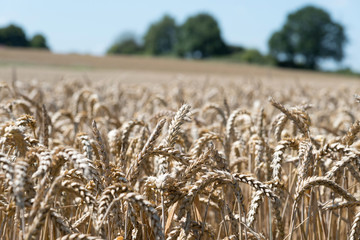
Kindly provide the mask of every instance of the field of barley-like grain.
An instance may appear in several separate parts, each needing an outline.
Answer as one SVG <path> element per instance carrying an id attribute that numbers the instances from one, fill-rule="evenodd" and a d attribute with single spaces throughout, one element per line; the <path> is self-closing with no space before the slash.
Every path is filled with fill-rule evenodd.
<path id="1" fill-rule="evenodd" d="M 0 49 L 0 239 L 63 239 L 244 239 L 360 239 L 360 140 L 357 136 L 360 126 L 360 79 L 333 75 L 232 64 L 132 57 L 96 57 L 72 55 L 57 55 L 44 52 Z"/>

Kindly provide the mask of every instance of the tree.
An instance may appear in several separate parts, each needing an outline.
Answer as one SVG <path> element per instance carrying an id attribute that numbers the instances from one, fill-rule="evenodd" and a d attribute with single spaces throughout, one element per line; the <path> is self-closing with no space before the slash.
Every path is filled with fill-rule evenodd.
<path id="1" fill-rule="evenodd" d="M 227 45 L 227 48 L 228 54 L 239 54 L 243 53 L 246 49 L 244 47 L 235 45 Z"/>
<path id="2" fill-rule="evenodd" d="M 228 56 L 227 55 L 227 59 L 233 62 L 237 62 L 254 64 L 263 65 L 274 65 L 274 60 L 271 56 L 267 55 L 262 55 L 260 51 L 256 49 L 242 49 L 244 50 L 233 53 Z"/>
<path id="3" fill-rule="evenodd" d="M 111 47 L 107 50 L 107 54 L 127 54 L 125 55 L 137 54 L 141 53 L 143 51 L 143 47 L 138 43 L 134 34 L 127 32 L 124 33 L 120 35 L 120 36 Z"/>
<path id="4" fill-rule="evenodd" d="M 271 55 L 277 59 L 280 64 L 287 66 L 302 66 L 306 68 L 313 69 L 318 67 L 319 60 L 324 59 L 333 59 L 340 62 L 344 56 L 344 45 L 346 42 L 346 38 L 343 26 L 333 21 L 328 13 L 322 9 L 311 6 L 307 6 L 289 15 L 285 24 L 280 31 L 275 32 L 271 37 L 268 42 Z"/>
<path id="5" fill-rule="evenodd" d="M 202 13 L 189 18 L 188 18 L 186 22 L 181 26 L 179 32 L 177 45 L 176 49 L 179 56 L 185 57 L 200 58 L 204 58 L 212 56 L 221 55 L 228 53 L 227 47 L 221 37 L 221 33 L 218 25 L 215 19 L 209 14 Z"/>
<path id="6" fill-rule="evenodd" d="M 173 52 L 176 41 L 177 35 L 177 27 L 175 21 L 171 16 L 165 15 L 161 20 L 151 25 L 144 37 L 144 43 L 145 51 L 150 54 L 155 55 L 160 55 L 169 54 Z"/>
<path id="7" fill-rule="evenodd" d="M 30 41 L 30 47 L 35 48 L 49 49 L 47 45 L 47 43 L 45 37 L 41 34 L 37 34 L 33 36 L 33 37 Z"/>
<path id="8" fill-rule="evenodd" d="M 240 56 L 240 61 L 242 62 L 254 64 L 267 65 L 271 65 L 273 64 L 273 60 L 271 56 L 266 55 L 262 55 L 257 49 L 246 49 Z"/>
<path id="9" fill-rule="evenodd" d="M 27 47 L 29 44 L 25 34 L 22 28 L 13 24 L 3 28 L 0 28 L 0 45 L 3 45 L 17 47 Z"/>

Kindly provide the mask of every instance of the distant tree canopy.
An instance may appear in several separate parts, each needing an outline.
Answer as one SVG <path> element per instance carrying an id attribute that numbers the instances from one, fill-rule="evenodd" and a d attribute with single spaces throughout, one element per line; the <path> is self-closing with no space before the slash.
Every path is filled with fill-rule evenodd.
<path id="1" fill-rule="evenodd" d="M 22 28 L 16 25 L 12 24 L 9 25 L 5 27 L 1 28 L 0 29 L 0 45 L 3 45 L 13 47 L 28 47 L 39 48 L 50 49 L 47 45 L 45 37 L 43 35 L 39 34 L 34 35 L 32 39 L 30 41 L 28 40 L 24 31 Z"/>
<path id="2" fill-rule="evenodd" d="M 204 58 L 212 56 L 221 55 L 228 53 L 228 49 L 221 36 L 221 32 L 217 22 L 211 15 L 202 13 L 189 18 L 188 18 L 186 22 L 180 27 L 179 31 L 177 44 L 176 51 L 179 56 L 185 57 L 200 58 Z"/>
<path id="3" fill-rule="evenodd" d="M 344 56 L 344 46 L 346 39 L 343 26 L 333 21 L 328 13 L 322 9 L 311 6 L 307 6 L 289 15 L 285 24 L 280 31 L 275 32 L 271 37 L 268 42 L 271 55 L 276 58 L 280 65 L 292 67 L 299 67 L 299 66 L 310 69 L 316 69 L 320 59 L 333 59 L 339 62 Z"/>
<path id="4" fill-rule="evenodd" d="M 346 42 L 346 38 L 343 26 L 337 22 L 333 21 L 328 13 L 322 9 L 311 6 L 307 6 L 288 15 L 285 23 L 280 30 L 272 34 L 268 42 L 269 48 L 269 54 L 263 54 L 256 49 L 249 49 L 239 46 L 226 44 L 222 38 L 220 28 L 215 18 L 206 13 L 200 13 L 190 17 L 181 25 L 177 25 L 174 19 L 170 15 L 165 15 L 159 20 L 150 25 L 142 39 L 144 40 L 143 44 L 139 43 L 134 37 L 118 39 L 107 51 L 108 54 L 147 54 L 159 56 L 162 55 L 174 55 L 184 58 L 194 58 L 198 59 L 209 58 L 215 58 L 221 60 L 266 65 L 275 65 L 287 67 L 314 69 L 318 67 L 321 60 L 326 59 L 332 59 L 340 62 L 344 56 L 344 46 Z"/>
<path id="5" fill-rule="evenodd" d="M 256 64 L 260 64 L 269 65 L 273 64 L 273 60 L 270 56 L 266 55 L 265 56 L 260 53 L 257 49 L 246 49 L 240 56 L 240 61 L 242 62 Z"/>
<path id="6" fill-rule="evenodd" d="M 171 17 L 166 15 L 157 22 L 151 24 L 148 30 L 144 36 L 144 44 L 143 46 L 139 44 L 133 39 L 128 39 L 120 41 L 117 41 L 111 46 L 107 52 L 109 54 L 130 54 L 147 53 L 153 55 L 166 55 L 175 54 L 180 57 L 197 58 L 205 58 L 243 51 L 243 48 L 235 46 L 227 47 L 221 36 L 220 29 L 216 20 L 209 14 L 202 13 L 191 17 L 181 26 L 177 26 L 175 20 Z"/>
<path id="7" fill-rule="evenodd" d="M 26 37 L 25 33 L 22 28 L 13 24 L 3 28 L 0 28 L 0 44 L 3 45 L 15 47 L 26 47 L 30 44 L 29 43 Z"/>
<path id="8" fill-rule="evenodd" d="M 123 33 L 107 51 L 107 54 L 124 54 L 129 55 L 134 54 L 138 54 L 143 52 L 143 47 L 137 41 L 135 36 L 131 33 L 125 32 L 127 33 Z"/>
<path id="9" fill-rule="evenodd" d="M 236 54 L 244 52 L 246 50 L 245 48 L 241 46 L 231 45 L 227 45 L 228 50 L 229 54 Z"/>
<path id="10" fill-rule="evenodd" d="M 47 43 L 45 38 L 44 36 L 40 34 L 35 34 L 37 35 L 34 35 L 32 39 L 30 41 L 30 46 L 33 48 L 37 48 L 48 49 Z"/>
<path id="11" fill-rule="evenodd" d="M 148 30 L 144 37 L 144 47 L 146 52 L 152 55 L 164 55 L 172 53 L 177 39 L 177 27 L 175 21 L 171 16 L 165 15 L 161 20 L 151 25 Z"/>

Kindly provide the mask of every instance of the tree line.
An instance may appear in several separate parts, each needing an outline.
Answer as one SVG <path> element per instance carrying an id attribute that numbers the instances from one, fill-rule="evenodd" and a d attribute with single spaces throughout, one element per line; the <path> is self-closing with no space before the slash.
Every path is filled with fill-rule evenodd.
<path id="1" fill-rule="evenodd" d="M 230 55 L 237 57 L 247 51 L 256 57 L 262 57 L 260 53 L 256 50 L 247 50 L 240 46 L 233 46 L 226 44 L 221 35 L 221 31 L 217 22 L 210 14 L 205 13 L 201 13 L 194 16 L 189 17 L 183 25 L 177 25 L 174 19 L 168 15 L 163 16 L 160 20 L 150 25 L 141 42 L 134 36 L 130 34 L 125 35 L 116 40 L 114 44 L 107 51 L 108 54 L 144 54 L 158 56 L 175 56 L 183 58 L 203 59 L 213 57 L 222 57 Z"/>
<path id="2" fill-rule="evenodd" d="M 118 38 L 107 50 L 107 54 L 131 54 L 159 56 L 173 56 L 183 58 L 201 59 L 210 58 L 220 59 L 231 61 L 282 66 L 294 68 L 317 69 L 321 61 L 325 59 L 332 59 L 340 62 L 344 57 L 344 46 L 347 40 L 343 26 L 332 19 L 329 13 L 320 8 L 312 6 L 306 6 L 288 15 L 285 24 L 277 31 L 272 34 L 268 41 L 269 53 L 264 55 L 256 49 L 247 49 L 241 46 L 230 45 L 226 43 L 222 37 L 219 25 L 214 17 L 206 13 L 200 13 L 189 17 L 183 24 L 178 25 L 172 16 L 166 15 L 159 20 L 150 25 L 145 34 L 140 40 L 130 34 Z M 44 35 L 36 34 L 32 38 L 28 38 L 23 30 L 18 26 L 12 24 L 6 27 L 0 28 L 0 45 L 19 47 L 28 47 L 49 49 Z"/>
<path id="3" fill-rule="evenodd" d="M 311 69 L 317 69 L 321 61 L 325 59 L 331 59 L 337 61 L 341 61 L 344 56 L 344 46 L 347 40 L 343 26 L 332 19 L 329 13 L 320 8 L 312 6 L 306 6 L 288 15 L 285 23 L 282 28 L 271 35 L 268 42 L 269 53 L 264 55 L 256 49 L 246 49 L 240 46 L 233 46 L 226 43 L 221 36 L 221 31 L 217 22 L 210 14 L 202 13 L 190 17 L 181 25 L 177 25 L 174 19 L 170 16 L 166 15 L 158 21 L 151 24 L 147 31 L 143 37 L 143 41 L 139 41 L 134 37 L 120 38 L 108 49 L 107 54 L 145 54 L 159 56 L 175 56 L 183 58 L 193 58 L 197 59 L 212 58 L 218 58 L 233 61 L 262 64 L 273 64 L 284 67 Z"/>
<path id="4" fill-rule="evenodd" d="M 36 34 L 30 38 L 27 37 L 24 31 L 21 27 L 14 24 L 11 24 L 5 27 L 1 28 L 0 29 L 0 46 L 2 45 L 6 46 L 15 47 L 27 47 L 45 49 L 49 49 L 48 44 L 47 46 L 46 38 L 41 34 Z"/>

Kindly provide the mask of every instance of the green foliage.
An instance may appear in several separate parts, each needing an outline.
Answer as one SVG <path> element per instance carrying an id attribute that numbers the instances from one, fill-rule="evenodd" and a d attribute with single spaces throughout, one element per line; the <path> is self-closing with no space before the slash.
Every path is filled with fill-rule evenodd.
<path id="1" fill-rule="evenodd" d="M 256 49 L 246 49 L 241 52 L 235 53 L 230 55 L 230 60 L 236 62 L 248 63 L 252 64 L 267 65 L 272 65 L 274 64 L 274 60 L 271 56 L 267 55 L 263 55 Z"/>
<path id="2" fill-rule="evenodd" d="M 346 39 L 343 26 L 333 21 L 328 13 L 318 7 L 307 6 L 289 15 L 285 24 L 280 31 L 275 32 L 271 37 L 268 42 L 270 50 L 270 54 L 285 66 L 302 66 L 305 68 L 313 69 L 317 68 L 319 60 L 328 58 L 340 61 L 344 57 L 344 53 L 343 49 Z"/>
<path id="3" fill-rule="evenodd" d="M 145 40 L 144 46 L 146 52 L 152 55 L 167 55 L 173 52 L 177 37 L 177 27 L 175 21 L 171 16 L 165 15 L 161 20 L 151 25 L 144 37 L 144 42 Z"/>
<path id="4" fill-rule="evenodd" d="M 119 39 L 107 50 L 107 54 L 123 54 L 128 55 L 135 54 L 139 54 L 143 52 L 143 48 L 136 40 L 134 36 L 130 35 L 128 36 L 123 36 Z"/>
<path id="5" fill-rule="evenodd" d="M 30 47 L 34 48 L 49 49 L 47 45 L 47 43 L 45 37 L 41 34 L 37 34 L 33 36 L 33 37 L 30 41 Z"/>
<path id="6" fill-rule="evenodd" d="M 236 54 L 244 52 L 247 49 L 243 48 L 245 47 L 232 45 L 227 45 L 228 53 L 229 54 Z"/>
<path id="7" fill-rule="evenodd" d="M 218 25 L 215 19 L 211 15 L 202 13 L 189 18 L 188 17 L 187 21 L 180 27 L 176 49 L 177 54 L 183 57 L 200 58 L 204 58 L 212 56 L 224 55 L 229 52 L 224 42 L 221 37 L 221 33 Z"/>
<path id="8" fill-rule="evenodd" d="M 27 47 L 29 44 L 25 34 L 22 28 L 13 24 L 3 28 L 0 28 L 0 45 L 3 45 L 17 47 Z"/>
<path id="9" fill-rule="evenodd" d="M 249 49 L 245 51 L 241 54 L 241 59 L 243 62 L 252 63 L 263 63 L 264 59 L 264 57 L 262 55 L 258 50 L 254 49 Z"/>
<path id="10" fill-rule="evenodd" d="M 355 76 L 360 77 L 360 73 L 352 70 L 352 69 L 348 67 L 344 67 L 344 68 L 339 69 L 335 71 L 333 71 L 333 73 L 342 74 L 342 75 Z"/>
<path id="11" fill-rule="evenodd" d="M 0 45 L 3 45 L 13 47 L 26 47 L 41 48 L 48 49 L 48 48 L 45 37 L 43 35 L 39 34 L 34 35 L 32 39 L 28 41 L 25 33 L 22 28 L 13 24 L 11 24 L 6 27 L 2 28 L 0 28 Z"/>

